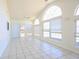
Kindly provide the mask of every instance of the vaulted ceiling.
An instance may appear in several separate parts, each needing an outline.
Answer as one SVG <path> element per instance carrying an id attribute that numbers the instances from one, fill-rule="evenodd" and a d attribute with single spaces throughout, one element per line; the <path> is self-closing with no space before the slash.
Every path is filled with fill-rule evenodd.
<path id="1" fill-rule="evenodd" d="M 47 4 L 55 0 L 8 0 L 8 6 L 10 13 L 11 17 L 20 18 L 22 18 L 26 16 L 27 17 L 33 17 L 37 15 Z"/>

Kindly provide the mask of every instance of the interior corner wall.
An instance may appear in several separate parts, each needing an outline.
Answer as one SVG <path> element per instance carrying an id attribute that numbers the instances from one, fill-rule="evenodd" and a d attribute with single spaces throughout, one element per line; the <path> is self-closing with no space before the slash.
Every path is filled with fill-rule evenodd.
<path id="1" fill-rule="evenodd" d="M 9 15 L 7 5 L 6 0 L 0 0 L 0 57 L 2 57 L 2 55 L 5 50 L 6 49 L 9 42 L 9 29 L 8 31 L 7 27 L 10 17 L 9 19 Z"/>

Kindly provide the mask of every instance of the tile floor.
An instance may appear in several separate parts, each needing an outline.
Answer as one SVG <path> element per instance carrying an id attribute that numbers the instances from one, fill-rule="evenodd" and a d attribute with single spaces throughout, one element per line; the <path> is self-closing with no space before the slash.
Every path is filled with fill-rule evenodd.
<path id="1" fill-rule="evenodd" d="M 10 41 L 12 42 L 10 42 L 8 47 L 6 49 L 4 53 L 2 58 L 0 58 L 1 59 L 79 59 L 79 55 L 67 50 L 60 48 L 57 47 L 49 44 L 38 39 L 33 39 L 30 37 L 31 38 L 26 39 L 28 38 L 24 39 L 14 39 Z"/>

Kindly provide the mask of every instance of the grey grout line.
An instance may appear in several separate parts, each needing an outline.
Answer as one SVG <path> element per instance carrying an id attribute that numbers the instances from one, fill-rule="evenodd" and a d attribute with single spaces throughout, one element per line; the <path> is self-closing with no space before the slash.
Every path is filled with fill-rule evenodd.
<path id="1" fill-rule="evenodd" d="M 32 56 L 33 57 L 34 57 L 29 48 L 27 46 L 27 49 Z M 26 48 L 26 47 L 25 46 L 25 48 Z"/>
<path id="2" fill-rule="evenodd" d="M 18 52 L 18 50 L 20 48 L 25 59 L 28 57 L 28 55 L 30 55 L 30 57 L 32 56 L 34 58 L 36 59 L 37 58 L 41 57 L 44 58 L 46 56 L 49 57 L 49 59 L 51 58 L 52 59 L 52 56 L 50 56 L 48 53 L 45 53 L 45 51 L 42 50 L 40 47 L 42 45 L 42 43 L 45 43 L 41 41 L 40 40 L 36 41 L 36 38 L 35 41 L 33 39 L 31 39 L 30 40 L 29 39 L 27 40 L 27 39 L 22 40 L 22 39 L 16 39 L 16 40 L 13 40 L 10 42 L 10 45 L 8 46 L 8 49 L 9 50 L 7 54 L 9 55 L 4 57 L 8 57 L 8 58 L 12 56 L 15 56 L 16 57 L 16 59 L 19 57 L 18 55 L 20 55 L 21 52 Z M 15 55 L 12 55 L 10 56 L 10 53 L 11 53 L 11 48 L 14 48 L 15 49 L 15 52 L 14 53 L 15 53 Z M 60 57 L 68 56 L 67 54 Z M 59 57 L 57 57 L 55 59 L 59 59 Z M 35 55 L 35 54 L 38 54 L 38 55 Z M 50 46 L 53 47 L 53 46 Z M 71 55 L 68 55 L 71 56 Z M 34 49 L 34 48 L 36 48 Z M 29 51 L 27 52 L 27 51 Z M 71 53 L 73 53 L 71 52 Z M 27 54 L 29 54 L 27 55 Z M 44 55 L 44 54 L 46 54 Z M 24 44 L 25 44 L 25 45 Z M 24 45 L 24 46 L 23 45 Z M 39 46 L 39 47 L 38 47 Z M 63 52 L 64 53 L 64 52 Z M 37 57 L 36 56 L 37 56 Z"/>
<path id="3" fill-rule="evenodd" d="M 19 40 L 21 47 L 23 55 L 24 53 L 23 48 L 22 49 L 21 41 Z M 26 56 L 24 55 L 25 59 L 26 59 Z"/>

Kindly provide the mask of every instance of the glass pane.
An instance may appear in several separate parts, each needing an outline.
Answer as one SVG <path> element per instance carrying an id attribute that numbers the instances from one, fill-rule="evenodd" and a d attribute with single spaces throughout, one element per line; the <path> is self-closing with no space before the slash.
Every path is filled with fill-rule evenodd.
<path id="1" fill-rule="evenodd" d="M 20 29 L 23 30 L 25 29 L 25 26 L 23 25 L 21 25 Z"/>
<path id="2" fill-rule="evenodd" d="M 76 42 L 79 42 L 79 37 L 76 37 Z"/>
<path id="3" fill-rule="evenodd" d="M 62 24 L 61 23 L 61 19 L 55 19 L 51 21 L 51 32 L 61 32 L 61 28 Z"/>
<path id="4" fill-rule="evenodd" d="M 50 23 L 49 22 L 45 22 L 43 25 L 44 30 L 49 30 Z"/>
<path id="5" fill-rule="evenodd" d="M 20 37 L 25 37 L 25 33 L 21 32 L 20 35 Z"/>
<path id="6" fill-rule="evenodd" d="M 49 32 L 43 32 L 43 36 L 45 37 L 49 37 Z"/>
<path id="7" fill-rule="evenodd" d="M 34 26 L 34 33 L 38 33 L 39 35 L 40 31 L 40 26 Z"/>
<path id="8" fill-rule="evenodd" d="M 77 20 L 76 23 L 76 45 L 79 46 L 79 20 Z"/>
<path id="9" fill-rule="evenodd" d="M 76 23 L 76 32 L 79 33 L 79 20 L 77 20 Z"/>
<path id="10" fill-rule="evenodd" d="M 79 35 L 79 33 L 76 33 L 77 38 Z"/>
<path id="11" fill-rule="evenodd" d="M 60 33 L 51 33 L 51 38 L 62 39 L 62 34 Z"/>
<path id="12" fill-rule="evenodd" d="M 38 25 L 40 23 L 39 20 L 40 19 L 36 19 L 34 23 L 34 25 Z"/>
<path id="13" fill-rule="evenodd" d="M 55 17 L 61 16 L 62 14 L 61 8 L 57 6 L 51 6 L 53 7 L 48 8 L 45 13 L 43 19 L 43 20 L 47 20 Z"/>
<path id="14" fill-rule="evenodd" d="M 76 15 L 79 15 L 79 9 L 78 7 Z"/>
<path id="15" fill-rule="evenodd" d="M 32 32 L 32 25 L 29 21 L 28 23 L 25 23 L 25 28 L 26 32 Z"/>

